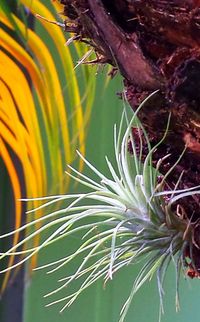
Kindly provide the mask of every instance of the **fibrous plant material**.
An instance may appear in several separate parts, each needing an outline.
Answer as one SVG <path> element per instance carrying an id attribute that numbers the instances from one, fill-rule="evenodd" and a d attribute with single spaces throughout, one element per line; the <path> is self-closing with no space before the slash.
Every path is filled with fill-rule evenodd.
<path id="1" fill-rule="evenodd" d="M 71 172 L 67 174 L 88 188 L 90 192 L 47 197 L 39 199 L 47 202 L 33 211 L 37 211 L 50 207 L 55 203 L 62 202 L 63 208 L 57 211 L 51 212 L 19 228 L 17 232 L 25 230 L 30 232 L 27 236 L 2 255 L 0 259 L 14 255 L 20 255 L 20 261 L 9 268 L 5 268 L 2 272 L 8 271 L 22 264 L 44 248 L 73 234 L 83 234 L 79 247 L 72 253 L 63 258 L 57 259 L 39 268 L 50 268 L 49 273 L 53 273 L 79 257 L 80 263 L 73 273 L 61 278 L 62 286 L 49 293 L 47 297 L 57 293 L 76 280 L 80 281 L 80 286 L 76 291 L 48 304 L 62 303 L 62 311 L 74 302 L 83 291 L 99 279 L 109 280 L 119 270 L 128 265 L 136 263 L 142 259 L 144 264 L 133 284 L 131 292 L 121 311 L 120 322 L 124 321 L 129 306 L 134 295 L 143 284 L 156 273 L 157 277 L 161 312 L 163 311 L 163 282 L 170 260 L 175 264 L 176 274 L 176 304 L 178 308 L 178 288 L 180 272 L 189 269 L 189 276 L 199 275 L 196 263 L 193 259 L 193 250 L 198 244 L 195 227 L 190 221 L 180 204 L 181 200 L 188 196 L 197 195 L 200 191 L 194 188 L 185 191 L 178 188 L 181 180 L 177 181 L 175 187 L 171 190 L 167 183 L 167 178 L 180 160 L 181 156 L 165 176 L 161 176 L 160 167 L 168 155 L 158 161 L 156 165 L 153 161 L 154 154 L 165 139 L 168 132 L 170 121 L 170 115 L 163 138 L 155 146 L 151 147 L 148 137 L 144 129 L 136 117 L 137 111 L 130 122 L 127 122 L 127 113 L 123 113 L 122 119 L 118 132 L 115 126 L 114 135 L 114 144 L 116 164 L 115 168 L 106 157 L 106 161 L 110 172 L 110 177 L 107 177 L 99 171 L 79 153 L 79 155 L 85 163 L 96 175 L 98 179 L 96 181 L 69 166 Z M 46 232 L 44 238 L 39 245 L 33 248 L 24 248 L 35 236 Z M 0 238 L 6 238 L 16 233 L 15 231 L 2 235 Z M 148 149 L 145 159 L 143 157 L 143 150 Z M 33 229 L 40 223 L 38 230 Z M 123 123 L 126 128 L 123 135 Z"/>
<path id="2" fill-rule="evenodd" d="M 175 186 L 176 182 L 183 172 L 179 188 L 188 189 L 199 184 L 200 180 L 200 115 L 199 111 L 200 99 L 199 91 L 200 83 L 200 53 L 199 49 L 200 35 L 200 1 L 190 0 L 181 1 L 177 0 L 166 1 L 162 0 L 73 0 L 62 0 L 66 21 L 66 30 L 73 25 L 73 31 L 79 40 L 89 44 L 101 58 L 98 63 L 109 63 L 123 76 L 127 99 L 134 111 L 147 96 L 154 90 L 160 89 L 138 114 L 141 121 L 149 135 L 149 139 L 153 145 L 160 140 L 163 134 L 169 113 L 171 111 L 171 122 L 167 137 L 156 154 L 155 161 L 161 159 L 163 155 L 170 154 L 169 158 L 162 164 L 162 174 L 167 173 L 181 153 L 186 145 L 187 149 L 179 164 L 174 169 L 173 176 L 169 175 L 167 181 L 171 186 Z M 193 196 L 181 201 L 181 206 L 185 209 L 193 224 L 198 223 L 200 210 L 200 196 Z M 199 261 L 200 253 L 197 246 L 193 254 L 197 264 Z"/>

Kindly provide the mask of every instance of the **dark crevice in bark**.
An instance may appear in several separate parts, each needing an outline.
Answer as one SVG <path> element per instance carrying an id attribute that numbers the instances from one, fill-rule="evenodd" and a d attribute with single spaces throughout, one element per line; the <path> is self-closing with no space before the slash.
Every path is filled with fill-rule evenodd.
<path id="1" fill-rule="evenodd" d="M 135 31 L 138 25 L 137 19 L 135 19 L 134 14 L 134 9 L 130 2 L 125 0 L 118 0 L 117 2 L 110 0 L 103 0 L 102 2 L 107 12 L 112 18 L 116 24 L 120 27 L 127 33 L 131 33 Z"/>
<path id="2" fill-rule="evenodd" d="M 78 35 L 79 40 L 89 42 L 94 47 L 100 58 L 99 62 L 108 62 L 117 68 L 124 78 L 124 84 L 126 91 L 126 96 L 133 110 L 154 90 L 159 90 L 138 114 L 151 138 L 151 144 L 157 143 L 163 135 L 170 112 L 171 118 L 169 132 L 165 141 L 156 152 L 154 156 L 155 163 L 166 154 L 170 153 L 170 156 L 163 165 L 161 169 L 164 175 L 172 165 L 176 162 L 186 145 L 187 149 L 180 162 L 168 179 L 168 183 L 173 187 L 183 171 L 184 173 L 179 188 L 186 189 L 198 185 L 200 181 L 200 78 L 200 0 L 194 0 L 111 0 L 62 0 L 65 14 L 70 18 L 66 20 L 66 30 L 73 28 L 74 33 Z M 181 206 L 193 223 L 200 220 L 200 196 L 194 196 L 181 201 Z M 196 259 L 200 254 L 199 250 L 195 245 L 193 253 L 197 268 L 200 268 L 200 261 Z M 198 221 L 195 232 L 199 231 Z M 196 245 L 200 245 L 199 239 Z"/>

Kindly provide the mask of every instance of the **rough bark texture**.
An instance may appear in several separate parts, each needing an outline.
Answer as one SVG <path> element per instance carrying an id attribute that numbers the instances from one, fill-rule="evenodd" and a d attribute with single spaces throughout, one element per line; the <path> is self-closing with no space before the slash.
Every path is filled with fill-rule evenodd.
<path id="1" fill-rule="evenodd" d="M 157 142 L 163 136 L 170 111 L 171 119 L 169 132 L 165 141 L 155 154 L 155 162 L 170 152 L 170 156 L 162 166 L 163 175 L 175 163 L 186 145 L 187 150 L 169 178 L 169 183 L 172 188 L 184 170 L 179 188 L 189 188 L 200 184 L 200 54 L 200 1 L 190 0 L 108 0 L 62 0 L 65 15 L 69 18 L 66 21 L 66 30 L 73 31 L 79 40 L 89 43 L 94 47 L 97 54 L 97 62 L 102 63 L 110 63 L 123 75 L 127 98 L 134 111 L 144 98 L 155 90 L 159 90 L 140 112 L 139 116 L 151 138 L 152 143 Z M 200 268 L 200 239 L 199 235 L 200 207 L 200 199 L 197 195 L 183 200 L 180 206 L 191 220 L 195 228 L 195 241 L 196 245 L 192 251 L 197 270 Z"/>

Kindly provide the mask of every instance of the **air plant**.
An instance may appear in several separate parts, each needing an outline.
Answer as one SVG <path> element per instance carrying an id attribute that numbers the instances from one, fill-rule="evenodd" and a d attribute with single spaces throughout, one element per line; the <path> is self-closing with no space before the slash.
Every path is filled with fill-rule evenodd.
<path id="1" fill-rule="evenodd" d="M 180 160 L 181 156 L 174 166 L 163 176 L 159 173 L 160 165 L 167 156 L 157 162 L 156 167 L 152 161 L 154 152 L 164 140 L 168 131 L 170 116 L 163 139 L 155 146 L 151 147 L 147 134 L 137 118 L 136 111 L 129 123 L 124 110 L 118 132 L 114 127 L 114 144 L 116 167 L 106 158 L 106 162 L 110 173 L 110 179 L 100 172 L 78 152 L 79 156 L 89 168 L 98 177 L 96 181 L 89 176 L 83 174 L 70 166 L 67 174 L 78 182 L 88 188 L 90 192 L 45 197 L 36 199 L 47 201 L 32 212 L 50 207 L 55 203 L 69 203 L 65 207 L 53 212 L 48 213 L 42 217 L 34 220 L 17 229 L 18 234 L 23 231 L 29 232 L 26 237 L 1 255 L 0 259 L 14 255 L 20 255 L 20 261 L 1 271 L 6 272 L 24 263 L 42 249 L 73 234 L 81 233 L 82 237 L 79 247 L 72 253 L 65 257 L 42 266 L 36 269 L 49 268 L 51 273 L 57 271 L 77 258 L 82 259 L 75 272 L 62 279 L 62 285 L 45 296 L 49 296 L 57 293 L 76 280 L 81 280 L 78 289 L 62 298 L 49 304 L 64 303 L 61 311 L 72 304 L 81 293 L 99 279 L 104 279 L 105 282 L 113 278 L 114 274 L 125 266 L 136 263 L 143 259 L 143 265 L 133 284 L 131 292 L 121 311 L 120 322 L 124 321 L 128 309 L 134 295 L 146 281 L 156 274 L 160 301 L 160 312 L 163 312 L 163 283 L 169 263 L 173 261 L 176 271 L 176 304 L 178 308 L 178 288 L 181 269 L 185 271 L 186 267 L 191 267 L 195 273 L 195 266 L 189 251 L 194 247 L 194 232 L 187 217 L 180 214 L 179 201 L 183 198 L 200 192 L 194 188 L 187 190 L 178 190 L 179 180 L 173 189 L 168 186 L 167 177 L 172 172 L 174 167 Z M 46 236 L 37 247 L 30 248 L 24 247 L 36 236 L 46 231 Z M 139 147 L 135 140 L 133 128 L 137 128 L 139 135 Z M 143 154 L 144 141 L 149 148 L 144 160 Z M 1 239 L 15 234 L 16 230 L 0 236 Z M 145 101 L 139 106 L 141 110 Z M 34 230 L 38 223 L 40 228 Z M 127 127 L 124 131 L 124 123 Z"/>

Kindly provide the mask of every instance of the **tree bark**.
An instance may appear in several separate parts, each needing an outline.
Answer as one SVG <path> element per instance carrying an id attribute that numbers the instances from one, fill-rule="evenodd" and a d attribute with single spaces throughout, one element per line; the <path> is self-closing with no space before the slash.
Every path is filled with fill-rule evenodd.
<path id="1" fill-rule="evenodd" d="M 183 174 L 179 187 L 186 189 L 200 184 L 200 47 L 200 0 L 194 0 L 81 0 L 60 0 L 64 5 L 64 12 L 67 17 L 66 22 L 66 29 L 74 32 L 78 39 L 91 45 L 95 49 L 98 63 L 109 63 L 121 73 L 124 78 L 126 96 L 133 110 L 151 93 L 156 90 L 158 91 L 139 113 L 140 119 L 145 126 L 153 144 L 158 142 L 164 133 L 169 115 L 171 112 L 171 120 L 167 138 L 155 153 L 154 158 L 155 163 L 165 155 L 170 154 L 166 161 L 162 166 L 161 170 L 164 175 L 176 161 L 186 145 L 187 149 L 181 160 L 168 178 L 169 185 L 173 188 L 181 174 Z M 200 245 L 198 234 L 200 215 L 200 199 L 198 195 L 181 200 L 181 207 L 193 223 L 198 223 L 196 236 L 198 249 Z M 195 258 L 199 258 L 200 250 L 194 250 Z M 196 265 L 200 268 L 200 260 L 196 259 Z"/>

